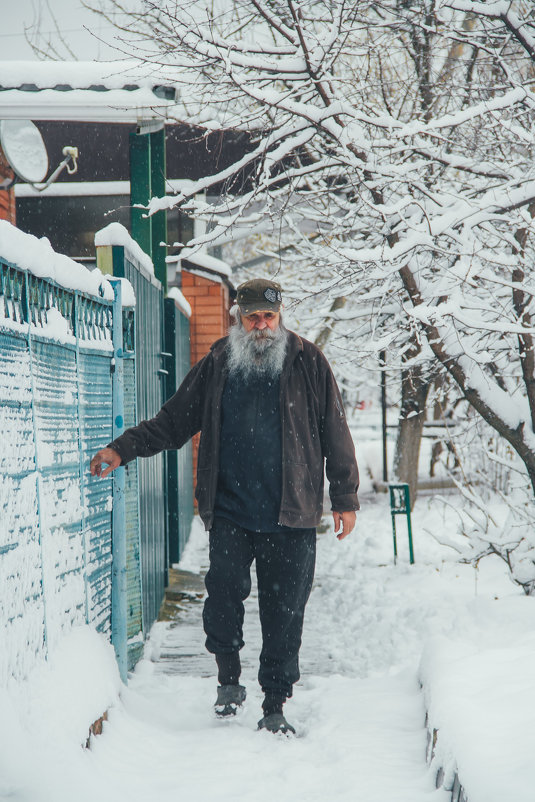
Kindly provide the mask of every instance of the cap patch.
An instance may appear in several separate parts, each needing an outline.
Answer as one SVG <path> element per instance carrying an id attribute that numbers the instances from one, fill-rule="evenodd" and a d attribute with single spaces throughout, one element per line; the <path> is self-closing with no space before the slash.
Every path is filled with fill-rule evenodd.
<path id="1" fill-rule="evenodd" d="M 271 303 L 275 303 L 277 299 L 277 295 L 276 291 L 272 288 L 266 288 L 263 294 L 266 299 Z"/>

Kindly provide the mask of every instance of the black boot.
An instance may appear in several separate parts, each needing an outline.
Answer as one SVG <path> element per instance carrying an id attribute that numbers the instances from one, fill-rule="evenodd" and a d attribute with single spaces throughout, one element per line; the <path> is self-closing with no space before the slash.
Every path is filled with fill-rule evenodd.
<path id="1" fill-rule="evenodd" d="M 244 686 L 238 684 L 220 685 L 217 690 L 217 699 L 214 705 L 214 709 L 217 716 L 221 718 L 235 716 L 245 700 L 246 696 L 246 690 Z"/>
<path id="2" fill-rule="evenodd" d="M 294 728 L 285 718 L 283 714 L 283 705 L 287 698 L 276 694 L 266 693 L 264 701 L 262 705 L 264 716 L 258 723 L 258 730 L 265 729 L 273 733 L 279 733 L 287 735 L 296 733 Z"/>
<path id="3" fill-rule="evenodd" d="M 273 713 L 263 717 L 258 723 L 258 730 L 265 729 L 275 734 L 279 733 L 287 735 L 296 733 L 295 728 L 287 721 L 282 713 Z"/>

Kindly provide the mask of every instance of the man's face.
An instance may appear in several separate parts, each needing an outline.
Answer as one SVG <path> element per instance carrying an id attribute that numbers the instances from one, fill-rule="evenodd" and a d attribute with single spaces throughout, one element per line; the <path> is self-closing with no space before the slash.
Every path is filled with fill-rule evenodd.
<path id="1" fill-rule="evenodd" d="M 288 333 L 284 326 L 280 311 L 262 310 L 247 315 L 240 312 L 236 325 L 231 326 L 229 332 L 229 369 L 231 373 L 239 374 L 242 379 L 248 380 L 261 376 L 275 378 L 281 374 L 285 358 Z"/>
<path id="2" fill-rule="evenodd" d="M 245 331 L 249 333 L 253 331 L 260 332 L 267 329 L 274 331 L 278 328 L 280 320 L 280 312 L 260 311 L 245 315 L 241 314 L 241 320 Z"/>

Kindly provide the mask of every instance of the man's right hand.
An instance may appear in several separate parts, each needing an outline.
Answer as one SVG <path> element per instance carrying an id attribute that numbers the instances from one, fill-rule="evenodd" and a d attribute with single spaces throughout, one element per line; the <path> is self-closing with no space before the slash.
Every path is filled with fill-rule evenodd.
<path id="1" fill-rule="evenodd" d="M 104 478 L 121 465 L 121 458 L 117 452 L 111 448 L 107 447 L 97 452 L 90 462 L 90 471 L 92 476 L 97 476 Z M 103 470 L 102 467 L 103 463 L 105 463 L 109 466 Z"/>

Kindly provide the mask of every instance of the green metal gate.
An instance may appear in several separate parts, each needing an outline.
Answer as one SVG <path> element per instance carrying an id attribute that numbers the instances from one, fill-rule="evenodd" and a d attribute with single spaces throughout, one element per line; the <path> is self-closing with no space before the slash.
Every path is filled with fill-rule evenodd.
<path id="1" fill-rule="evenodd" d="M 163 292 L 160 282 L 123 245 L 109 246 L 111 253 L 111 265 L 107 260 L 104 249 L 99 248 L 99 266 L 103 272 L 112 272 L 115 277 L 128 279 L 134 288 L 136 302 L 135 350 L 136 422 L 151 418 L 160 410 L 164 399 L 163 382 L 166 372 L 162 367 L 163 351 L 162 347 L 163 329 Z M 142 629 L 146 634 L 157 617 L 164 595 L 167 578 L 167 547 L 166 476 L 164 455 L 160 454 L 148 459 L 136 460 L 137 466 L 128 467 L 128 472 L 137 470 L 139 530 L 140 534 L 142 604 Z M 134 637 L 136 625 L 132 619 L 129 625 L 129 637 Z M 125 372 L 125 400 L 132 388 L 128 389 L 128 377 Z M 128 507 L 135 508 L 134 498 L 127 496 Z M 136 544 L 132 543 L 129 548 L 131 557 Z M 133 528 L 135 513 L 131 511 Z M 135 484 L 132 477 L 132 490 Z"/>
<path id="2" fill-rule="evenodd" d="M 192 445 L 190 441 L 177 452 L 173 451 L 167 453 L 168 505 L 168 536 L 169 564 L 178 562 L 188 538 L 193 517 L 193 492 Z M 188 318 L 179 310 L 173 299 L 167 297 L 164 302 L 165 314 L 165 335 L 166 367 L 168 374 L 166 378 L 166 397 L 170 399 L 190 369 L 190 326 Z"/>

